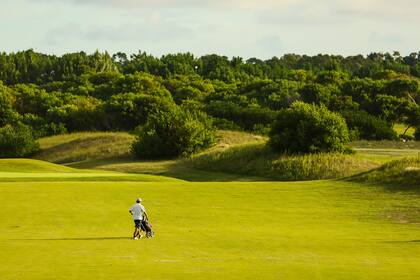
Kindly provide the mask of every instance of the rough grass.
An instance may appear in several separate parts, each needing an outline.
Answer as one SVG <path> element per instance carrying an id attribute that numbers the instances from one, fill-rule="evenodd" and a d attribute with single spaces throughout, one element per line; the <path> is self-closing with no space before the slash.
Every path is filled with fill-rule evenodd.
<path id="1" fill-rule="evenodd" d="M 106 162 L 110 160 L 133 161 L 130 151 L 130 144 L 134 141 L 135 136 L 122 132 L 84 132 L 80 133 L 74 133 L 49 137 L 40 139 L 40 144 L 41 152 L 37 154 L 34 158 L 51 162 L 70 165 L 79 167 L 83 166 L 92 166 L 92 162 Z M 221 130 L 216 133 L 218 139 L 218 143 L 213 149 L 227 148 L 231 146 L 251 142 L 262 142 L 266 141 L 266 137 L 238 131 L 225 131 Z"/>
<path id="2" fill-rule="evenodd" d="M 385 163 L 394 160 L 417 154 L 420 150 L 420 142 L 380 141 L 358 141 L 351 144 L 358 153 L 354 156 L 346 156 L 334 154 L 325 155 L 289 156 L 274 153 L 263 147 L 268 138 L 243 132 L 222 130 L 217 132 L 218 144 L 210 150 L 188 160 L 177 159 L 171 160 L 139 161 L 132 158 L 129 153 L 130 145 L 133 140 L 133 136 L 126 133 L 107 133 L 101 132 L 77 133 L 52 137 L 41 139 L 41 152 L 36 158 L 58 163 L 62 163 L 75 168 L 104 170 L 138 174 L 143 173 L 168 176 L 191 181 L 252 181 L 275 180 L 308 180 L 345 177 L 376 168 Z"/>
<path id="3" fill-rule="evenodd" d="M 201 170 L 193 170 L 183 164 L 183 160 L 155 160 L 141 161 L 133 159 L 129 154 L 129 147 L 133 139 L 132 136 L 125 133 L 111 133 L 92 132 L 88 133 L 76 133 L 52 137 L 41 139 L 42 152 L 35 157 L 38 158 L 59 163 L 64 163 L 68 166 L 84 169 L 94 169 L 123 172 L 128 173 L 142 173 L 163 175 L 193 181 L 258 181 L 266 179 L 253 176 L 246 176 L 221 172 L 208 172 Z M 257 142 L 262 143 L 266 141 L 266 137 L 243 132 L 221 130 L 217 132 L 218 144 L 210 150 L 224 150 L 236 145 L 251 142 Z"/>
<path id="4" fill-rule="evenodd" d="M 261 136 L 245 132 L 236 131 L 220 130 L 216 133 L 218 140 L 218 144 L 217 142 L 216 148 L 229 148 L 236 145 L 254 142 L 263 143 L 267 141 L 269 139 L 265 136 Z"/>
<path id="5" fill-rule="evenodd" d="M 345 177 L 369 170 L 379 165 L 369 161 L 360 159 L 350 155 L 334 154 L 288 155 L 274 152 L 263 143 L 254 143 L 235 147 L 225 150 L 215 151 L 199 155 L 191 159 L 184 161 L 184 165 L 188 166 L 194 169 L 245 175 L 262 177 L 274 180 L 291 181 L 325 179 Z"/>
<path id="6" fill-rule="evenodd" d="M 416 155 L 418 156 L 406 158 L 389 162 L 378 168 L 369 172 L 362 174 L 350 179 L 357 181 L 363 182 L 371 184 L 379 184 L 388 186 L 394 189 L 402 189 L 406 188 L 415 189 L 420 191 L 420 154 Z"/>
<path id="7" fill-rule="evenodd" d="M 130 145 L 135 137 L 127 133 L 105 132 L 84 132 L 82 133 L 75 133 L 44 138 L 40 139 L 41 152 L 36 155 L 35 158 L 51 162 L 64 164 L 111 158 L 130 158 Z"/>

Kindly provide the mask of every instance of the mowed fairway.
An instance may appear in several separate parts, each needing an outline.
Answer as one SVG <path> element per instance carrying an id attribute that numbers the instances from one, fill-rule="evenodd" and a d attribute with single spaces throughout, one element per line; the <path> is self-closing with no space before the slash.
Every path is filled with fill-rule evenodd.
<path id="1" fill-rule="evenodd" d="M 81 181 L 75 181 L 33 182 L 28 177 L 26 182 L 0 182 L 0 280 L 94 279 L 420 279 L 420 197 L 418 193 L 388 191 L 382 188 L 335 181 L 324 181 L 281 183 L 195 183 L 178 181 L 154 182 Z M 133 228 L 128 209 L 138 196 L 143 198 L 156 234 L 155 239 L 129 240 Z"/>

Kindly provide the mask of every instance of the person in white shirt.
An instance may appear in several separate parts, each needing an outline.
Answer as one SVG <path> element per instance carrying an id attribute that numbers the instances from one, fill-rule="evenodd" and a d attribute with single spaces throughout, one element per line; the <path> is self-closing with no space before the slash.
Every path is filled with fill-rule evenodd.
<path id="1" fill-rule="evenodd" d="M 142 229 L 142 221 L 144 218 L 147 219 L 147 215 L 145 207 L 141 204 L 142 200 L 141 198 L 137 198 L 135 203 L 129 210 L 129 212 L 133 217 L 135 228 L 133 235 L 133 239 L 143 238 L 142 237 L 140 233 L 140 229 Z"/>

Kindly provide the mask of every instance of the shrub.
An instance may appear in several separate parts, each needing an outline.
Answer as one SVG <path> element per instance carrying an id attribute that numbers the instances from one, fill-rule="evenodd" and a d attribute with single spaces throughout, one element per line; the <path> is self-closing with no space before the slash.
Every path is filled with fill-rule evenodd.
<path id="1" fill-rule="evenodd" d="M 248 131 L 252 131 L 255 125 L 260 125 L 267 126 L 271 124 L 275 119 L 277 115 L 276 111 L 267 108 L 263 108 L 256 106 L 251 106 L 243 107 L 239 105 L 229 101 L 222 101 L 218 100 L 216 101 L 211 101 L 206 107 L 206 112 L 211 116 L 216 118 L 220 118 L 229 120 L 235 123 L 243 129 Z"/>
<path id="2" fill-rule="evenodd" d="M 260 135 L 267 135 L 269 134 L 271 130 L 271 126 L 267 125 L 259 124 L 255 124 L 252 129 L 252 133 Z"/>
<path id="3" fill-rule="evenodd" d="M 104 110 L 108 118 L 112 128 L 130 130 L 134 129 L 136 126 L 145 124 L 149 116 L 160 111 L 169 111 L 174 108 L 175 104 L 170 96 L 163 98 L 159 96 L 135 93 L 119 93 L 121 94 L 113 95 L 104 105 Z"/>
<path id="4" fill-rule="evenodd" d="M 68 132 L 64 124 L 60 122 L 49 122 L 45 121 L 45 119 L 37 115 L 31 114 L 26 114 L 22 116 L 21 121 L 24 125 L 30 126 L 32 128 L 34 137 L 38 138 L 55 135 L 64 134 Z"/>
<path id="5" fill-rule="evenodd" d="M 418 126 L 415 131 L 414 136 L 414 137 L 416 141 L 420 141 L 420 126 Z"/>
<path id="6" fill-rule="evenodd" d="M 178 108 L 173 110 L 165 112 L 161 112 L 151 115 L 145 126 L 139 129 L 137 139 L 132 146 L 132 151 L 135 156 L 139 158 L 164 158 L 182 156 L 188 156 L 213 145 L 216 140 L 213 127 L 210 119 L 203 113 L 197 112 L 183 111 Z"/>
<path id="7" fill-rule="evenodd" d="M 213 118 L 213 123 L 216 128 L 223 130 L 232 130 L 240 131 L 243 129 L 235 123 L 229 120 L 221 118 Z"/>
<path id="8" fill-rule="evenodd" d="M 398 139 L 397 133 L 389 126 L 387 122 L 383 120 L 371 115 L 364 111 L 344 111 L 340 113 L 345 119 L 348 126 L 350 130 L 357 130 L 360 139 L 369 140 L 394 140 Z"/>
<path id="9" fill-rule="evenodd" d="M 271 147 L 278 151 L 284 152 L 301 153 L 328 152 L 332 151 L 337 152 L 344 152 L 346 149 L 346 145 L 349 141 L 349 132 L 344 120 L 339 114 L 329 111 L 326 107 L 307 104 L 300 102 L 296 102 L 292 104 L 291 108 L 280 111 L 276 121 L 274 123 L 270 132 L 270 139 L 269 143 Z"/>
<path id="10" fill-rule="evenodd" d="M 36 141 L 33 135 L 31 128 L 23 124 L 19 124 L 15 126 L 7 125 L 0 128 L 0 158 L 7 158 L 24 157 L 32 155 L 39 150 L 39 145 Z"/>

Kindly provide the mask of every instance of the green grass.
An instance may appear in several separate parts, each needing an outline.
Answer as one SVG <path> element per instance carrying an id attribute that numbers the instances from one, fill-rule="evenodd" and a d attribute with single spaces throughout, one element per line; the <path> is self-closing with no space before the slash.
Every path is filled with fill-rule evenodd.
<path id="1" fill-rule="evenodd" d="M 420 191 L 420 154 L 416 155 L 418 156 L 406 158 L 389 162 L 385 164 L 379 168 L 371 171 L 364 174 L 358 175 L 351 179 L 372 184 L 379 184 L 387 186 L 393 189 L 412 189 Z"/>
<path id="2" fill-rule="evenodd" d="M 401 135 L 406 131 L 407 127 L 406 125 L 402 124 L 395 124 L 393 128 L 394 128 L 398 135 Z M 411 127 L 407 130 L 406 135 L 411 136 L 413 136 L 415 131 L 415 129 Z"/>
<path id="3" fill-rule="evenodd" d="M 404 151 L 405 150 L 420 150 L 420 141 L 410 141 L 406 142 L 400 141 L 391 141 L 387 140 L 379 141 L 373 141 L 361 140 L 359 141 L 355 141 L 351 143 L 351 147 L 355 148 L 356 149 L 383 149 L 400 150 Z"/>
<path id="4" fill-rule="evenodd" d="M 254 176 L 245 176 L 238 174 L 231 174 L 223 172 L 217 172 L 198 170 L 193 170 L 185 165 L 183 160 L 171 160 L 141 161 L 133 159 L 129 153 L 129 147 L 134 138 L 130 134 L 124 133 L 86 132 L 88 133 L 75 133 L 45 138 L 40 140 L 41 148 L 41 153 L 37 154 L 35 158 L 57 163 L 62 163 L 68 166 L 81 169 L 91 169 L 122 172 L 139 174 L 140 173 L 152 174 L 168 176 L 193 181 L 260 181 L 267 179 Z M 217 132 L 218 144 L 210 150 L 224 150 L 236 145 L 250 142 L 263 143 L 267 140 L 265 137 L 244 132 L 221 130 Z"/>
<path id="5" fill-rule="evenodd" d="M 83 166 L 93 166 L 98 162 L 106 162 L 110 160 L 114 161 L 117 160 L 122 161 L 133 160 L 130 151 L 130 146 L 136 137 L 124 132 L 81 132 L 61 135 L 43 138 L 39 140 L 41 151 L 33 158 L 56 163 L 65 164 L 78 167 Z M 218 143 L 214 149 L 226 148 L 235 145 L 250 142 L 261 142 L 266 141 L 265 137 L 243 132 L 233 131 L 218 131 L 217 136 L 219 140 Z"/>
<path id="6" fill-rule="evenodd" d="M 39 173 L 44 172 L 77 172 L 76 170 L 71 168 L 43 161 L 30 159 L 0 159 L 0 172 L 26 172 L 24 173 L 33 172 Z"/>
<path id="7" fill-rule="evenodd" d="M 168 176 L 190 181 L 253 181 L 276 180 L 303 180 L 333 178 L 348 176 L 373 169 L 387 162 L 409 156 L 416 155 L 420 152 L 420 142 L 382 141 L 359 141 L 351 143 L 357 154 L 353 156 L 341 156 L 337 155 L 289 157 L 271 153 L 262 147 L 268 138 L 243 132 L 221 130 L 217 132 L 219 140 L 216 146 L 191 160 L 170 160 L 140 161 L 132 158 L 129 154 L 129 147 L 134 137 L 126 133 L 108 133 L 100 132 L 78 133 L 57 136 L 41 139 L 41 153 L 36 158 L 58 163 L 64 163 L 68 166 L 77 168 L 113 171 L 138 174 L 142 173 Z"/>
<path id="8" fill-rule="evenodd" d="M 54 136 L 40 139 L 40 144 L 41 152 L 34 157 L 38 159 L 56 163 L 70 163 L 81 162 L 111 158 L 115 159 L 120 158 L 124 159 L 131 157 L 130 152 L 130 145 L 135 137 L 127 133 L 118 132 L 83 132 L 81 133 L 76 133 Z"/>
<path id="9" fill-rule="evenodd" d="M 383 188 L 348 182 L 336 181 L 241 183 L 135 182 L 98 182 L 93 179 L 89 182 L 0 182 L 0 274 L 2 280 L 156 279 L 370 279 L 417 279 L 420 274 L 420 238 L 419 234 L 420 194 L 415 192 L 392 192 Z M 147 240 L 129 240 L 133 224 L 127 212 L 134 198 L 139 196 L 143 198 L 157 237 Z"/>
<path id="10" fill-rule="evenodd" d="M 416 141 L 403 142 L 401 141 L 367 141 L 358 141 L 351 143 L 352 148 L 357 152 L 356 156 L 361 159 L 375 162 L 381 164 L 411 156 L 415 156 L 420 153 L 420 142 Z"/>
<path id="11" fill-rule="evenodd" d="M 367 171 L 378 166 L 375 163 L 352 156 L 339 154 L 288 155 L 277 153 L 268 148 L 264 143 L 256 143 L 237 146 L 226 150 L 219 150 L 199 155 L 189 160 L 184 161 L 184 165 L 194 169 L 207 171 L 222 172 L 233 174 L 238 174 L 261 177 L 273 180 L 292 181 L 337 178 L 348 176 Z"/>
<path id="12" fill-rule="evenodd" d="M 42 161 L 29 159 L 0 159 L 0 182 L 38 181 L 93 181 L 145 181 L 143 182 L 151 181 L 155 182 L 166 181 L 177 181 L 176 179 L 158 176 L 143 174 L 129 174 L 96 170 L 81 170 Z"/>

